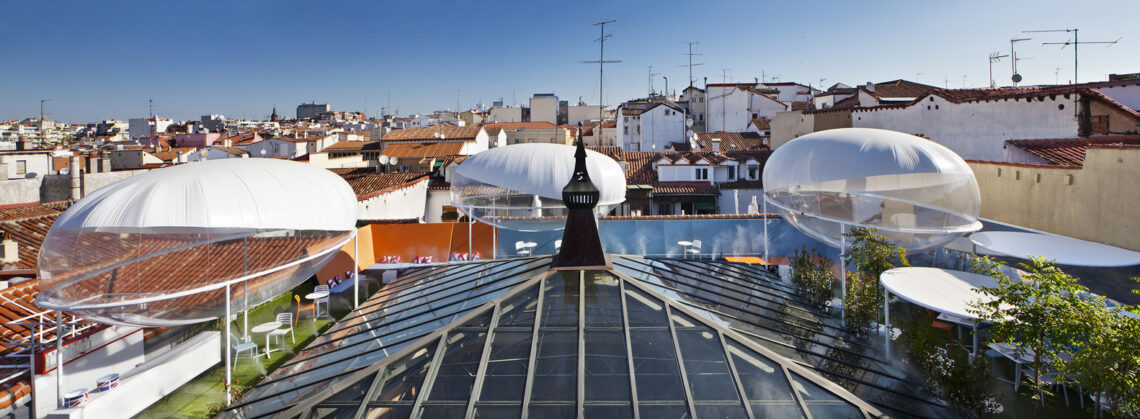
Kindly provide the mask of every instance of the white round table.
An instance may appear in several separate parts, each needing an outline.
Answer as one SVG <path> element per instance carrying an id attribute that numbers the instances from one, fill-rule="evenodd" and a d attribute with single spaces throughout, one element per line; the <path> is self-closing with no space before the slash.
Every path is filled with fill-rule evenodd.
<path id="1" fill-rule="evenodd" d="M 252 333 L 266 333 L 266 347 L 265 354 L 268 359 L 270 351 L 272 352 L 269 339 L 268 333 L 281 327 L 283 324 L 279 322 L 275 321 L 270 321 L 272 322 L 263 323 L 256 326 L 249 330 Z"/>
<path id="2" fill-rule="evenodd" d="M 998 280 L 988 276 L 966 272 L 924 267 L 903 267 L 889 270 L 880 275 L 880 280 L 886 291 L 914 304 L 947 315 L 958 318 L 957 323 L 973 323 L 975 329 L 973 346 L 975 354 L 978 346 L 977 340 L 976 325 L 979 316 L 972 311 L 972 304 L 983 302 L 992 301 L 992 297 L 980 292 L 984 288 L 995 288 L 999 286 Z M 884 301 L 884 311 L 888 318 L 885 322 L 889 324 L 889 303 Z M 885 343 L 889 354 L 889 338 Z"/>
<path id="3" fill-rule="evenodd" d="M 1097 267 L 1109 267 L 1130 266 L 1140 264 L 1140 253 L 1117 247 L 1058 235 L 1023 232 L 996 231 L 973 233 L 969 240 L 979 248 L 1002 255 L 1025 259 L 1029 256 L 1042 256 L 1058 264 L 1065 265 Z"/>
<path id="4" fill-rule="evenodd" d="M 329 297 L 330 293 L 326 291 L 321 291 L 317 292 L 311 292 L 304 297 L 309 300 L 313 301 L 313 319 L 315 323 L 319 312 L 317 309 L 317 300 Z M 328 308 L 326 305 L 326 309 Z"/>

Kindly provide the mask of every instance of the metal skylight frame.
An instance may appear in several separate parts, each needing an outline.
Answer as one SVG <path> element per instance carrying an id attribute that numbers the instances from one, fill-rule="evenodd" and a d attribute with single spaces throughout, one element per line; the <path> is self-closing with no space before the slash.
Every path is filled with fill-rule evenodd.
<path id="1" fill-rule="evenodd" d="M 538 291 L 531 340 L 531 348 L 523 399 L 520 403 L 522 417 L 528 417 L 535 372 L 534 365 L 538 355 L 538 333 L 541 326 L 545 282 L 558 271 L 546 271 L 516 286 L 504 294 L 451 322 L 447 327 L 434 331 L 378 362 L 355 372 L 329 387 L 284 411 L 275 412 L 276 416 L 289 417 L 306 416 L 328 398 L 370 376 L 374 380 L 359 402 L 357 417 L 362 417 L 371 397 L 382 383 L 382 376 L 390 365 L 430 345 L 437 345 L 412 411 L 412 417 L 419 415 L 424 401 L 428 396 L 446 347 L 446 336 L 455 329 L 491 310 L 492 320 L 488 327 L 470 397 L 467 404 L 466 417 L 473 418 L 489 359 L 491 343 L 501 312 L 501 303 L 535 287 Z M 709 321 L 700 313 L 659 293 L 632 277 L 612 269 L 601 271 L 618 279 L 627 362 L 630 367 L 630 403 L 635 419 L 640 417 L 632 349 L 629 337 L 629 319 L 626 294 L 627 284 L 661 302 L 671 336 L 690 415 L 695 416 L 695 406 L 684 367 L 684 356 L 680 350 L 672 313 L 677 311 L 716 331 L 740 401 L 750 417 L 754 417 L 749 401 L 732 358 L 727 338 L 781 366 L 796 402 L 807 417 L 812 418 L 808 405 L 795 387 L 792 373 L 830 392 L 861 411 L 865 417 L 883 416 L 879 410 L 813 371 L 758 344 L 751 339 L 727 327 Z M 578 270 L 579 277 L 578 336 L 577 409 L 580 417 L 585 407 L 585 296 L 585 270 Z"/>

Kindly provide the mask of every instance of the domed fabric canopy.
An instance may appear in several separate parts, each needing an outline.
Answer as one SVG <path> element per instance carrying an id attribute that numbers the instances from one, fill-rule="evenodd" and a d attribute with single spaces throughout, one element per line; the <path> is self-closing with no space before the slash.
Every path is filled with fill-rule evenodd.
<path id="1" fill-rule="evenodd" d="M 38 262 L 42 291 L 36 302 L 43 307 L 68 311 L 100 322 L 136 326 L 163 326 L 203 322 L 223 315 L 225 303 L 225 286 L 235 284 L 231 299 L 236 311 L 274 298 L 315 273 L 333 253 L 349 241 L 355 233 L 356 196 L 346 182 L 332 172 L 303 163 L 266 159 L 228 159 L 186 164 L 137 175 L 99 189 L 64 212 L 53 225 L 45 239 Z"/>
<path id="2" fill-rule="evenodd" d="M 175 166 L 128 178 L 97 190 L 70 208 L 57 220 L 54 226 L 71 229 L 133 229 L 161 227 L 289 229 L 346 231 L 354 229 L 356 218 L 356 199 L 351 187 L 335 173 L 313 165 L 282 160 L 257 158 L 253 159 L 223 159 Z"/>
<path id="3" fill-rule="evenodd" d="M 565 217 L 565 209 L 561 200 L 562 190 L 568 183 L 573 172 L 575 147 L 556 144 L 519 144 L 489 150 L 470 157 L 460 164 L 453 175 L 451 193 L 453 204 L 480 220 L 489 224 L 511 229 L 529 231 L 562 229 Z M 591 179 L 600 192 L 600 199 L 594 214 L 604 214 L 625 200 L 626 186 L 624 170 L 616 161 L 600 153 L 587 150 L 586 165 Z"/>
<path id="4" fill-rule="evenodd" d="M 777 149 L 766 162 L 763 175 L 766 199 L 781 210 L 787 219 L 807 234 L 834 247 L 840 245 L 840 234 L 851 226 L 877 227 L 885 235 L 911 250 L 920 250 L 940 245 L 964 233 L 979 230 L 982 224 L 976 219 L 980 208 L 980 194 L 973 173 L 964 160 L 948 148 L 927 139 L 888 130 L 857 128 L 844 128 L 812 133 L 789 142 Z"/>

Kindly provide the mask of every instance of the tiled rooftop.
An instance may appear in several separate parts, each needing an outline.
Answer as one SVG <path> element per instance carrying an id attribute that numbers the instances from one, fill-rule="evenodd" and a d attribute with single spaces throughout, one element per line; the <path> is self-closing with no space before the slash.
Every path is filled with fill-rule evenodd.
<path id="1" fill-rule="evenodd" d="M 374 169 L 368 168 L 361 168 L 357 169 L 329 169 L 346 180 L 353 189 L 357 196 L 358 200 L 365 200 L 387 192 L 405 187 L 418 182 L 427 180 L 428 173 L 376 173 Z"/>
<path id="2" fill-rule="evenodd" d="M 474 140 L 482 129 L 480 126 L 470 126 L 460 127 L 448 124 L 439 124 L 435 126 L 422 128 L 411 128 L 395 130 L 390 132 L 381 139 L 384 141 L 432 141 L 438 140 L 437 133 L 441 133 L 447 141 Z"/>
<path id="3" fill-rule="evenodd" d="M 1066 139 L 1024 140 L 1012 140 L 1006 141 L 1007 145 L 1016 147 L 1046 160 L 1053 165 L 1075 167 L 1082 167 L 1086 150 L 1089 146 L 1126 145 L 1140 145 L 1140 135 L 1115 135 L 1088 138 Z"/>
<path id="4" fill-rule="evenodd" d="M 408 158 L 443 157 L 458 155 L 462 151 L 463 143 L 457 142 L 426 142 L 424 143 L 393 143 L 384 148 L 382 155 L 392 157 L 396 157 L 401 159 Z"/>

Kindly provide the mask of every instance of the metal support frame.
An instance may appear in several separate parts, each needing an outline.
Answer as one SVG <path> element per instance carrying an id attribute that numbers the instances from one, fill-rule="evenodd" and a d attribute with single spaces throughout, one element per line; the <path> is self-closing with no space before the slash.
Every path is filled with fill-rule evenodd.
<path id="1" fill-rule="evenodd" d="M 225 332 L 224 342 L 225 360 L 225 379 L 224 388 L 226 403 L 228 407 L 232 401 L 231 388 L 231 366 L 230 368 L 232 346 L 230 325 L 231 295 L 231 288 L 230 284 L 226 284 L 225 289 L 225 316 L 223 320 Z"/>
<path id="2" fill-rule="evenodd" d="M 635 373 L 635 366 L 632 351 L 631 335 L 629 327 L 628 314 L 624 282 L 615 276 L 614 279 L 619 283 L 619 301 L 621 305 L 622 319 L 622 326 L 624 333 L 625 345 L 627 357 L 633 415 L 634 419 L 640 419 L 639 408 L 639 403 Z"/>
<path id="3" fill-rule="evenodd" d="M 532 334 L 530 354 L 524 388 L 524 392 L 521 418 L 526 419 L 529 417 L 529 407 L 531 396 L 533 392 L 532 388 L 534 379 L 534 370 L 537 357 L 539 334 L 539 329 L 541 325 L 541 318 L 544 301 L 544 288 L 548 277 L 539 282 L 537 305 L 535 311 L 535 317 Z"/>
<path id="4" fill-rule="evenodd" d="M 679 345 L 679 341 L 673 321 L 672 310 L 669 304 L 665 303 L 665 300 L 661 300 L 665 309 L 666 319 L 669 331 L 672 337 L 675 354 L 675 358 L 678 364 L 686 399 L 688 405 L 690 417 L 697 417 L 695 411 L 695 406 L 691 391 L 690 385 Z M 655 298 L 660 298 L 653 294 L 649 294 Z"/>
<path id="5" fill-rule="evenodd" d="M 447 349 L 447 339 L 451 330 L 446 330 L 440 335 L 436 349 L 423 382 L 420 387 L 420 389 L 412 408 L 412 417 L 416 417 L 421 408 L 423 403 L 429 395 L 435 379 L 438 373 L 438 370 Z M 368 401 L 363 401 L 365 405 Z"/>
<path id="6" fill-rule="evenodd" d="M 884 307 L 883 305 L 884 313 L 884 346 L 885 360 L 890 363 L 891 357 L 890 341 L 891 331 L 889 318 L 889 291 L 884 288 Z"/>
<path id="7" fill-rule="evenodd" d="M 840 246 L 839 265 L 841 272 L 841 296 L 840 305 L 841 323 L 846 327 L 845 314 L 845 307 L 847 291 L 846 288 L 846 266 L 843 258 L 846 256 L 846 243 L 844 231 L 845 224 L 840 223 Z"/>
<path id="8" fill-rule="evenodd" d="M 585 270 L 579 270 L 579 293 L 578 322 L 577 387 L 577 416 L 581 418 L 585 417 L 584 413 L 585 395 L 585 292 Z"/>
<path id="9" fill-rule="evenodd" d="M 56 329 L 56 384 L 58 408 L 65 408 L 65 403 L 63 389 L 64 361 L 63 350 L 63 328 L 62 311 L 56 310 L 56 320 L 57 324 Z M 34 385 L 34 371 L 33 373 L 33 387 Z"/>
<path id="10" fill-rule="evenodd" d="M 467 406 L 465 418 L 474 418 L 474 414 L 475 404 L 481 393 L 484 380 L 490 357 L 490 352 L 492 348 L 492 340 L 501 312 L 501 303 L 496 303 L 493 309 L 492 315 L 486 336 L 477 371 Z M 525 411 L 522 416 L 525 417 Z"/>
<path id="11" fill-rule="evenodd" d="M 755 418 L 755 416 L 751 409 L 747 394 L 745 392 L 743 383 L 741 382 L 739 374 L 734 362 L 726 340 L 722 332 L 715 331 L 718 337 L 722 347 L 722 350 L 734 382 L 749 418 Z"/>
<path id="12" fill-rule="evenodd" d="M 359 238 L 358 233 L 354 233 L 353 241 L 354 245 L 353 253 L 353 279 L 354 297 L 353 306 L 354 310 L 359 308 Z"/>

